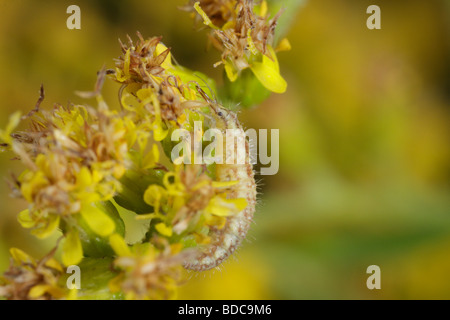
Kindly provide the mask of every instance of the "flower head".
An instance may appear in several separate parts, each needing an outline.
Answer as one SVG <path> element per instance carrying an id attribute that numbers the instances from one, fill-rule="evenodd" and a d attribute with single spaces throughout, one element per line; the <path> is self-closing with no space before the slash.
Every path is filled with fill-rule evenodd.
<path id="1" fill-rule="evenodd" d="M 130 128 L 130 121 L 109 110 L 97 110 L 81 106 L 70 106 L 66 108 L 59 105 L 51 113 L 40 111 L 34 115 L 28 131 L 15 133 L 13 137 L 12 148 L 18 155 L 27 168 L 15 181 L 16 194 L 24 198 L 29 204 L 28 208 L 19 214 L 18 219 L 23 227 L 32 229 L 32 233 L 40 238 L 45 238 L 52 234 L 58 227 L 64 229 L 66 234 L 65 247 L 81 248 L 77 235 L 77 227 L 82 219 L 93 232 L 101 236 L 106 236 L 115 231 L 115 223 L 109 214 L 94 204 L 111 200 L 120 188 L 120 179 L 130 161 L 128 157 L 129 143 L 133 143 L 136 132 Z M 74 264 L 80 261 L 82 252 L 78 250 L 79 254 L 71 255 L 72 259 L 67 259 L 64 264 Z"/>
<path id="2" fill-rule="evenodd" d="M 219 0 L 213 1 L 205 0 L 195 2 L 194 7 L 207 26 L 211 28 L 211 41 L 216 48 L 222 52 L 222 60 L 214 65 L 224 64 L 225 71 L 230 81 L 234 82 L 243 70 L 249 68 L 264 87 L 273 92 L 282 93 L 286 90 L 287 84 L 280 74 L 277 57 L 273 45 L 274 33 L 281 10 L 271 20 L 267 14 L 267 5 L 264 0 L 258 14 L 255 13 L 253 0 L 233 0 L 223 1 Z M 218 26 L 213 22 L 218 21 Z M 287 39 L 282 41 L 286 43 Z"/>
<path id="3" fill-rule="evenodd" d="M 54 250 L 42 259 L 37 261 L 21 250 L 13 247 L 10 251 L 12 257 L 11 264 L 9 268 L 0 279 L 0 295 L 12 300 L 25 300 L 34 299 L 45 300 L 67 298 L 70 292 L 61 286 L 58 281 L 63 273 L 62 266 L 53 258 Z"/>
<path id="4" fill-rule="evenodd" d="M 188 250 L 180 253 L 181 246 L 176 244 L 171 246 L 166 240 L 158 239 L 159 248 L 148 243 L 135 245 L 131 248 L 129 248 L 122 237 L 115 235 L 110 238 L 111 244 L 118 256 L 114 262 L 114 267 L 119 270 L 119 275 L 110 281 L 109 285 L 111 292 L 123 292 L 126 299 L 172 299 L 176 297 L 176 289 L 182 278 L 182 270 L 181 263 L 191 254 Z"/>

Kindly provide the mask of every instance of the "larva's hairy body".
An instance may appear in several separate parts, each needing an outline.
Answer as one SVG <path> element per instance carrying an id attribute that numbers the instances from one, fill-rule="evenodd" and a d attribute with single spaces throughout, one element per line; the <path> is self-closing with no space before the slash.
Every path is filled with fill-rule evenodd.
<path id="1" fill-rule="evenodd" d="M 232 216 L 228 216 L 225 226 L 221 229 L 215 228 L 210 231 L 211 243 L 200 249 L 199 253 L 191 260 L 185 262 L 184 268 L 197 271 L 205 271 L 216 267 L 229 257 L 240 245 L 245 238 L 251 224 L 255 210 L 256 202 L 256 185 L 252 165 L 249 160 L 249 145 L 245 137 L 238 137 L 245 139 L 245 164 L 226 164 L 231 154 L 226 154 L 223 164 L 216 164 L 216 177 L 218 181 L 238 181 L 238 184 L 233 187 L 232 191 L 228 193 L 228 198 L 243 198 L 247 200 L 247 205 L 245 209 Z M 220 121 L 223 125 L 224 129 L 242 129 L 235 113 L 216 106 L 214 110 Z M 236 144 L 240 146 L 240 141 Z"/>

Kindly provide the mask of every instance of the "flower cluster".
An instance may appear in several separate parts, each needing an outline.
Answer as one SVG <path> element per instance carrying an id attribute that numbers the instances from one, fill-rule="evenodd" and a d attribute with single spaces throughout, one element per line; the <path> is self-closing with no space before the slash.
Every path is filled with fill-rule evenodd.
<path id="1" fill-rule="evenodd" d="M 170 50 L 161 41 L 160 37 L 145 39 L 139 33 L 137 42 L 120 43 L 122 54 L 116 59 L 114 68 L 100 70 L 94 92 L 77 92 L 82 98 L 96 98 L 97 107 L 84 104 L 55 105 L 51 111 L 42 110 L 40 105 L 44 98 L 43 87 L 35 108 L 28 115 L 13 114 L 5 130 L 0 130 L 1 147 L 14 152 L 26 169 L 11 182 L 14 195 L 27 201 L 29 207 L 18 214 L 18 221 L 40 240 L 58 232 L 62 233 L 61 242 L 44 260 L 36 261 L 18 249 L 11 250 L 14 261 L 0 283 L 0 295 L 10 299 L 40 298 L 57 299 L 74 297 L 73 291 L 68 290 L 60 280 L 64 266 L 79 265 L 83 274 L 95 272 L 110 275 L 105 284 L 92 279 L 88 292 L 78 292 L 77 297 L 104 297 L 105 289 L 112 298 L 123 297 L 130 299 L 164 299 L 176 297 L 176 286 L 182 281 L 182 269 L 205 270 L 215 267 L 232 254 L 245 237 L 255 209 L 256 189 L 251 164 L 177 164 L 169 156 L 174 145 L 170 134 L 176 129 L 185 129 L 195 139 L 194 121 L 202 121 L 202 130 L 213 129 L 241 128 L 236 116 L 205 93 L 197 82 L 199 74 L 174 63 Z M 236 79 L 242 69 L 250 68 L 259 80 L 272 91 L 283 92 L 286 84 L 279 74 L 276 56 L 272 46 L 273 31 L 277 17 L 269 21 L 261 6 L 259 15 L 255 15 L 251 1 L 223 1 L 196 2 L 194 6 L 208 25 L 214 29 L 217 45 L 223 49 L 223 62 L 230 80 Z M 147 231 L 137 243 L 128 243 L 129 229 L 122 219 L 122 212 L 131 210 L 136 220 L 146 220 Z M 108 77 L 121 85 L 118 91 L 120 109 L 110 108 L 100 93 L 104 82 Z M 201 75 L 214 96 L 215 84 L 211 79 Z M 14 131 L 21 121 L 29 124 L 27 129 Z M 62 265 L 53 258 L 56 249 L 61 256 Z"/>
<path id="2" fill-rule="evenodd" d="M 137 129 L 131 119 L 120 117 L 118 113 L 103 108 L 95 109 L 87 106 L 73 105 L 66 107 L 57 104 L 51 112 L 40 110 L 31 116 L 29 130 L 14 133 L 11 147 L 27 168 L 14 182 L 15 194 L 25 199 L 29 204 L 28 208 L 19 214 L 18 219 L 23 227 L 32 229 L 31 233 L 40 238 L 45 238 L 54 233 L 58 227 L 65 233 L 63 262 L 66 266 L 79 263 L 83 256 L 80 234 L 80 224 L 86 224 L 86 231 L 104 238 L 119 229 L 116 222 L 120 218 L 115 210 L 108 210 L 108 203 L 121 188 L 119 181 L 130 161 L 128 155 L 129 146 L 134 143 Z"/>
<path id="3" fill-rule="evenodd" d="M 8 127 L 3 133 L 5 146 L 10 148 L 26 166 L 26 170 L 14 180 L 14 193 L 27 201 L 30 206 L 18 215 L 19 222 L 39 238 L 46 238 L 58 229 L 63 233 L 62 262 L 67 266 L 80 263 L 84 256 L 98 257 L 118 254 L 114 267 L 123 271 L 114 283 L 123 278 L 123 283 L 119 285 L 128 298 L 168 298 L 166 294 L 176 283 L 177 276 L 171 270 L 181 266 L 189 256 L 182 249 L 209 244 L 210 228 L 223 229 L 227 217 L 242 211 L 247 205 L 246 200 L 226 197 L 238 181 L 218 181 L 213 171 L 201 165 L 175 165 L 161 152 L 170 143 L 169 130 L 181 127 L 192 130 L 192 122 L 212 113 L 204 94 L 195 90 L 196 85 L 184 82 L 171 63 L 169 51 L 156 37 L 145 41 L 139 34 L 138 44 L 122 45 L 123 55 L 116 61 L 116 70 L 102 70 L 95 91 L 89 95 L 97 97 L 98 108 L 83 105 L 55 106 L 51 112 L 38 108 L 22 119 L 29 119 L 29 129 L 10 134 L 20 117 L 14 114 Z M 137 244 L 135 249 L 124 243 L 124 224 L 118 212 L 119 207 L 134 211 L 137 219 L 150 219 L 150 226 L 143 244 Z M 120 91 L 121 110 L 111 110 L 103 100 L 98 88 L 108 72 L 115 81 L 122 84 Z M 134 259 L 126 252 L 134 252 Z"/>
<path id="4" fill-rule="evenodd" d="M 21 250 L 13 247 L 10 251 L 12 257 L 10 267 L 0 279 L 0 295 L 9 299 L 15 299 L 26 300 L 35 299 L 42 300 L 68 298 L 73 298 L 76 292 L 61 288 L 59 280 L 64 272 L 60 263 L 53 258 L 54 250 L 42 259 L 37 261 Z"/>
<path id="5" fill-rule="evenodd" d="M 287 39 L 283 39 L 275 50 L 273 46 L 274 38 L 274 33 L 281 10 L 270 20 L 266 0 L 262 2 L 256 10 L 252 0 L 202 0 L 194 3 L 193 8 L 198 14 L 194 19 L 202 18 L 205 25 L 212 29 L 210 37 L 212 43 L 222 54 L 222 60 L 214 65 L 223 64 L 227 76 L 231 82 L 236 81 L 243 70 L 249 68 L 264 87 L 273 92 L 282 93 L 286 91 L 287 83 L 280 74 L 279 65 L 275 51 L 288 50 L 290 46 Z"/>

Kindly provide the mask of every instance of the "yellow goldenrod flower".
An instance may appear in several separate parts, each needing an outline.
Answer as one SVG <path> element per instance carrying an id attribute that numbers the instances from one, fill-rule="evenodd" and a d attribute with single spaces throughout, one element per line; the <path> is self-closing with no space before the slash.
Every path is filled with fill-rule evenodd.
<path id="1" fill-rule="evenodd" d="M 163 250 L 159 250 L 155 247 L 148 243 L 144 244 L 136 244 L 130 249 L 120 236 L 115 236 L 110 239 L 118 257 L 114 260 L 114 266 L 120 271 L 119 275 L 110 281 L 109 287 L 112 292 L 123 292 L 126 299 L 174 299 L 176 296 L 176 288 L 181 279 L 181 264 L 190 253 L 187 251 L 180 253 L 180 246 L 176 245 L 170 245 L 166 242 L 163 243 Z"/>
<path id="2" fill-rule="evenodd" d="M 0 279 L 0 295 L 11 300 L 33 300 L 37 299 L 41 300 L 58 299 L 66 298 L 69 294 L 68 290 L 63 287 L 59 284 L 59 279 L 63 273 L 63 268 L 53 257 L 55 249 L 42 259 L 37 261 L 21 250 L 13 247 L 10 252 L 13 259 L 9 268 Z"/>
<path id="3" fill-rule="evenodd" d="M 236 81 L 242 70 L 250 68 L 256 77 L 266 89 L 276 93 L 282 93 L 286 91 L 287 83 L 280 74 L 277 57 L 273 48 L 273 40 L 274 32 L 280 12 L 270 20 L 267 16 L 267 4 L 264 0 L 259 9 L 259 15 L 255 13 L 253 1 L 243 0 L 214 1 L 208 0 L 194 2 L 194 8 L 206 25 L 212 29 L 212 43 L 222 54 L 222 60 L 214 65 L 223 64 L 228 79 L 232 82 Z M 290 47 L 284 39 L 278 48 L 282 50 Z M 213 20 L 220 24 L 214 25 Z"/>

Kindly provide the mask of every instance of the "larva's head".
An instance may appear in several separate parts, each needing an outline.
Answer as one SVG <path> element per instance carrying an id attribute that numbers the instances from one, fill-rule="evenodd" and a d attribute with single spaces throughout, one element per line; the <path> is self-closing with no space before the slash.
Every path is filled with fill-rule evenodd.
<path id="1" fill-rule="evenodd" d="M 213 112 L 213 116 L 215 119 L 217 124 L 217 128 L 222 129 L 231 129 L 237 127 L 236 123 L 238 121 L 236 113 L 222 106 L 222 105 L 217 104 L 212 107 Z"/>

